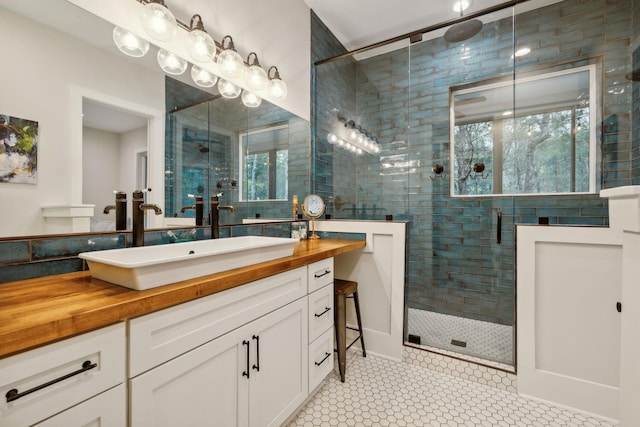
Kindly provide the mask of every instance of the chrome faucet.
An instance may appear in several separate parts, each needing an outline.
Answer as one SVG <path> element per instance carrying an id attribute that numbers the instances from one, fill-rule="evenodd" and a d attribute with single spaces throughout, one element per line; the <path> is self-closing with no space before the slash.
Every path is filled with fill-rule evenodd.
<path id="1" fill-rule="evenodd" d="M 222 206 L 219 205 L 219 198 L 225 193 L 221 192 L 211 197 L 210 214 L 211 236 L 212 239 L 219 239 L 219 210 L 228 210 L 233 213 L 235 209 L 232 205 Z"/>
<path id="2" fill-rule="evenodd" d="M 104 208 L 103 213 L 108 214 L 111 210 L 115 210 L 116 221 L 115 222 L 115 228 L 117 231 L 122 230 L 126 230 L 127 214 L 127 204 L 126 193 L 118 191 L 114 191 L 115 197 L 115 205 L 109 205 Z"/>
<path id="3" fill-rule="evenodd" d="M 146 210 L 153 210 L 156 215 L 162 214 L 162 210 L 157 205 L 144 203 L 144 197 L 143 192 L 152 190 L 150 189 L 146 189 L 144 190 L 138 190 L 133 192 L 132 204 L 133 222 L 133 246 L 144 246 L 144 217 Z"/>

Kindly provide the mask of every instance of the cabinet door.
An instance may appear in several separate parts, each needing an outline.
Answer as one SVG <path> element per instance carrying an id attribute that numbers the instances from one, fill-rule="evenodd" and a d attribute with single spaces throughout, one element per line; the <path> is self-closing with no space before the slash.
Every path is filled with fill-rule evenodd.
<path id="1" fill-rule="evenodd" d="M 126 392 L 124 384 L 122 384 L 71 408 L 36 425 L 38 427 L 119 427 L 126 426 Z"/>
<path id="2" fill-rule="evenodd" d="M 132 379 L 130 389 L 131 427 L 150 426 L 158 427 L 193 426 L 247 426 L 248 381 L 241 374 L 246 370 L 248 355 L 248 346 L 243 344 L 242 336 L 249 335 L 240 328 L 205 344 L 185 354 Z"/>
<path id="3" fill-rule="evenodd" d="M 307 363 L 308 353 L 307 336 L 307 298 L 302 298 L 278 310 L 255 321 L 250 325 L 253 332 L 250 337 L 252 355 L 249 400 L 249 422 L 252 427 L 263 426 L 278 426 L 288 418 L 306 398 L 308 393 L 308 382 Z"/>

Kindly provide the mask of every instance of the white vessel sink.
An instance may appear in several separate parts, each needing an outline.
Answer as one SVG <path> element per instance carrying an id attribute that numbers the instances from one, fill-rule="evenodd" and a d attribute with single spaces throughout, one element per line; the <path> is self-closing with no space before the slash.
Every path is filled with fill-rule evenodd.
<path id="1" fill-rule="evenodd" d="M 254 236 L 235 237 L 132 248 L 117 249 L 79 253 L 79 257 L 87 261 L 91 274 L 95 278 L 137 290 L 143 290 L 198 277 L 246 266 L 292 255 L 297 239 Z"/>

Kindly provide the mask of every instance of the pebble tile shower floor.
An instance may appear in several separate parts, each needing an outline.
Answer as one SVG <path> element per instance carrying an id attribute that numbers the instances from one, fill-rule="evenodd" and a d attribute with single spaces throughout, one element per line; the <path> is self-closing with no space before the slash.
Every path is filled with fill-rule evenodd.
<path id="1" fill-rule="evenodd" d="M 370 354 L 364 359 L 356 349 L 348 350 L 346 382 L 341 384 L 336 368 L 321 385 L 315 396 L 311 398 L 287 426 L 291 427 L 332 426 L 443 426 L 486 427 L 503 426 L 608 427 L 616 425 L 586 415 L 521 397 L 514 393 L 469 381 L 407 363 L 393 361 Z"/>

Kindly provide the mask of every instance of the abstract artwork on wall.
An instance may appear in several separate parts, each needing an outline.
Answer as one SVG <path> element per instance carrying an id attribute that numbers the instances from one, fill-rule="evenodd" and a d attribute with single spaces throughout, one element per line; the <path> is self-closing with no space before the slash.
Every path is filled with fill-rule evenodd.
<path id="1" fill-rule="evenodd" d="M 0 114 L 0 182 L 10 183 L 37 184 L 37 155 L 38 133 L 38 122 L 30 120 L 14 117 L 4 114 Z"/>

